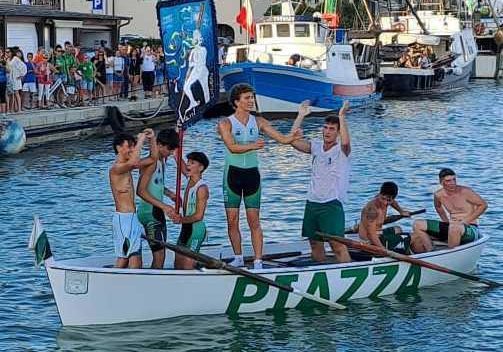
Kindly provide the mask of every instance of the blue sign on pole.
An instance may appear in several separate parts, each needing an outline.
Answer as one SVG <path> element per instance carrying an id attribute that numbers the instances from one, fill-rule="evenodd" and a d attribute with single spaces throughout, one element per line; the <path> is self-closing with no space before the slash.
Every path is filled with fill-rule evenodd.
<path id="1" fill-rule="evenodd" d="M 103 4 L 104 0 L 93 0 L 93 11 L 102 11 L 103 9 Z"/>

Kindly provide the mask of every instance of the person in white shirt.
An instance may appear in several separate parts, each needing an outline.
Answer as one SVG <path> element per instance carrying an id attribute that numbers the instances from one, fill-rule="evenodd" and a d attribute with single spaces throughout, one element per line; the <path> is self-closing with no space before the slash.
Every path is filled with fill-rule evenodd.
<path id="1" fill-rule="evenodd" d="M 318 236 L 316 232 L 320 232 L 335 236 L 344 236 L 345 219 L 343 203 L 346 199 L 349 186 L 350 158 L 351 149 L 349 132 L 345 119 L 345 114 L 349 107 L 349 102 L 345 101 L 339 112 L 339 116 L 329 115 L 326 119 L 322 130 L 323 140 L 310 140 L 302 139 L 292 142 L 292 146 L 299 151 L 312 155 L 312 170 L 302 228 L 302 236 L 308 238 L 311 246 L 311 256 L 314 261 L 325 261 L 325 252 L 323 239 Z M 328 241 L 338 262 L 351 262 L 347 247 L 335 241 Z M 304 117 L 310 113 L 309 103 L 303 103 L 292 129 L 298 129 L 302 123 Z"/>
<path id="2" fill-rule="evenodd" d="M 145 98 L 150 98 L 152 95 L 153 87 L 155 79 L 155 68 L 156 58 L 153 54 L 150 47 L 146 46 L 142 54 L 142 62 L 141 66 L 143 87 L 145 95 Z"/>

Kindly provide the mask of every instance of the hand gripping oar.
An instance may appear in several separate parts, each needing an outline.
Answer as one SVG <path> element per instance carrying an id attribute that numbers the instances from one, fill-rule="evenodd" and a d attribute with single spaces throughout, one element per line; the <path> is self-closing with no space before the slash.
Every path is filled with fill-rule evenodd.
<path id="1" fill-rule="evenodd" d="M 194 252 L 184 247 L 157 240 L 147 238 L 146 236 L 142 236 L 143 239 L 158 244 L 175 252 L 193 259 L 203 264 L 209 268 L 226 270 L 232 273 L 250 278 L 256 281 L 264 283 L 277 288 L 294 294 L 318 303 L 337 309 L 345 309 L 345 306 L 313 295 L 305 292 L 300 291 L 294 287 L 280 284 L 268 278 L 248 271 L 244 269 L 232 266 L 224 262 L 204 254 Z"/>
<path id="2" fill-rule="evenodd" d="M 410 212 L 410 216 L 398 215 L 391 215 L 386 217 L 383 223 L 383 224 L 387 224 L 395 222 L 404 218 L 407 218 L 411 216 L 420 214 L 426 212 L 426 209 L 421 209 L 416 211 Z M 359 223 L 358 223 L 353 226 L 345 229 L 345 234 L 349 234 L 358 233 L 359 227 Z"/>
<path id="3" fill-rule="evenodd" d="M 343 244 L 349 247 L 361 250 L 375 255 L 391 257 L 391 258 L 430 269 L 460 277 L 471 281 L 480 282 L 491 287 L 498 287 L 503 286 L 503 284 L 498 282 L 478 277 L 451 269 L 432 263 L 395 252 L 388 249 L 365 243 L 344 238 L 330 235 L 318 232 L 318 235 L 323 238 L 329 240 L 333 240 Z"/>

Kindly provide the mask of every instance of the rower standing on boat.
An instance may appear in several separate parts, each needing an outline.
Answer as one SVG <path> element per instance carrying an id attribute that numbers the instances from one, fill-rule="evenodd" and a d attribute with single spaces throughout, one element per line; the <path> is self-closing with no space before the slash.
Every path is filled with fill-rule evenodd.
<path id="1" fill-rule="evenodd" d="M 188 248 L 192 251 L 198 253 L 203 242 L 206 236 L 206 227 L 203 220 L 209 196 L 209 188 L 202 178 L 202 173 L 206 170 L 209 165 L 209 161 L 206 155 L 201 152 L 192 152 L 187 155 L 186 175 L 189 179 L 184 195 L 183 204 L 183 216 L 176 214 L 173 220 L 174 222 L 182 225 L 181 232 L 177 244 Z M 176 252 L 174 265 L 176 269 L 194 269 L 196 262 L 192 259 Z"/>
<path id="2" fill-rule="evenodd" d="M 314 261 L 325 261 L 324 241 L 315 232 L 319 232 L 344 237 L 345 216 L 342 203 L 346 198 L 349 185 L 350 157 L 351 149 L 349 132 L 345 119 L 345 114 L 349 107 L 349 102 L 345 101 L 339 112 L 338 116 L 330 115 L 326 118 L 323 128 L 323 140 L 297 140 L 291 144 L 296 150 L 312 155 L 312 170 L 302 228 L 302 236 L 308 238 L 311 246 L 311 256 Z M 339 263 L 351 261 L 347 247 L 335 241 L 328 241 Z M 292 127 L 292 131 L 300 127 L 304 119 L 310 112 L 309 104 L 304 102 Z"/>
<path id="3" fill-rule="evenodd" d="M 145 230 L 146 236 L 150 239 L 165 242 L 167 237 L 166 219 L 165 213 L 171 218 L 175 215 L 175 211 L 173 207 L 168 205 L 163 202 L 163 196 L 166 195 L 173 201 L 177 200 L 175 193 L 166 188 L 164 182 L 164 174 L 167 158 L 175 152 L 179 144 L 179 140 L 178 133 L 173 129 L 166 129 L 159 132 L 158 137 L 152 136 L 150 143 L 150 154 L 148 158 L 143 159 L 144 164 L 140 169 L 140 175 L 137 188 L 137 194 L 140 198 L 138 209 L 138 217 Z M 151 267 L 157 269 L 163 268 L 165 259 L 165 248 L 157 242 L 151 241 L 149 245 L 153 255 Z M 184 163 L 181 168 L 184 169 Z"/>
<path id="4" fill-rule="evenodd" d="M 253 267 L 259 270 L 262 266 L 263 233 L 261 228 L 259 215 L 261 196 L 261 183 L 258 165 L 258 159 L 257 150 L 263 149 L 265 142 L 258 134 L 262 132 L 281 144 L 289 144 L 301 137 L 301 130 L 293 129 L 289 135 L 283 135 L 271 126 L 267 120 L 261 117 L 252 115 L 250 112 L 255 109 L 255 99 L 254 90 L 249 84 L 237 84 L 230 90 L 229 101 L 235 110 L 234 114 L 223 119 L 219 122 L 218 129 L 226 147 L 225 166 L 223 184 L 224 201 L 226 210 L 229 237 L 236 257 L 230 264 L 234 266 L 244 266 L 241 243 L 241 235 L 239 227 L 239 210 L 242 199 L 244 199 L 247 219 L 250 229 L 255 258 Z"/>
<path id="5" fill-rule="evenodd" d="M 449 248 L 477 240 L 480 236 L 478 226 L 478 218 L 486 211 L 488 206 L 486 201 L 478 194 L 469 187 L 456 185 L 456 174 L 452 169 L 444 168 L 439 173 L 439 180 L 442 187 L 434 193 L 434 203 L 435 209 L 440 217 L 441 221 L 435 220 L 416 220 L 413 224 L 413 232 L 411 240 L 412 249 L 416 253 L 428 252 L 433 249 L 432 241 L 430 236 L 441 241 L 447 241 Z"/>
<path id="6" fill-rule="evenodd" d="M 137 141 L 131 134 L 121 133 L 115 136 L 113 142 L 113 147 L 117 156 L 109 171 L 109 176 L 110 184 L 115 203 L 116 211 L 113 217 L 113 236 L 116 258 L 116 267 L 123 268 L 141 268 L 142 264 L 141 253 L 141 237 L 145 232 L 139 221 L 136 212 L 134 186 L 131 171 L 140 167 L 140 155 L 141 149 L 146 139 L 153 137 L 153 131 L 148 129 L 138 135 Z"/>
<path id="7" fill-rule="evenodd" d="M 404 250 L 408 251 L 410 244 L 410 237 L 407 235 L 402 235 L 402 230 L 400 226 L 392 226 L 382 229 L 387 213 L 388 206 L 390 206 L 399 212 L 399 214 L 405 217 L 409 217 L 411 212 L 402 209 L 396 200 L 398 193 L 398 186 L 393 182 L 384 182 L 381 186 L 379 193 L 365 205 L 361 212 L 361 219 L 358 228 L 360 238 L 376 246 L 392 250 L 403 243 Z"/>

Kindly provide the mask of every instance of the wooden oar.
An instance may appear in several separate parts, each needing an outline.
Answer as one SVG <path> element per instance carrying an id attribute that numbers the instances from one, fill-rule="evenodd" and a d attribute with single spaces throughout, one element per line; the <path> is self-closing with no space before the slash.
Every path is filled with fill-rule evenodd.
<path id="1" fill-rule="evenodd" d="M 411 216 L 420 214 L 426 212 L 426 209 L 421 209 L 416 211 L 410 212 L 410 216 L 398 215 L 391 215 L 386 217 L 383 223 L 383 224 L 387 224 L 395 222 L 404 218 L 407 218 Z M 359 229 L 359 223 L 358 223 L 353 226 L 345 229 L 345 234 L 351 234 L 358 233 Z"/>
<path id="2" fill-rule="evenodd" d="M 395 252 L 388 249 L 365 243 L 323 233 L 318 232 L 318 235 L 323 238 L 329 240 L 333 240 L 343 244 L 349 247 L 361 250 L 375 255 L 391 257 L 391 258 L 430 269 L 460 277 L 471 281 L 480 282 L 491 287 L 501 287 L 503 284 L 498 282 L 478 277 L 451 269 L 432 263 Z"/>
<path id="3" fill-rule="evenodd" d="M 250 278 L 256 281 L 264 283 L 277 288 L 294 294 L 318 303 L 337 309 L 345 309 L 345 306 L 320 297 L 317 297 L 309 293 L 300 291 L 294 287 L 280 284 L 266 277 L 250 272 L 247 270 L 229 265 L 222 261 L 204 254 L 194 252 L 185 247 L 165 242 L 147 238 L 146 236 L 142 236 L 142 238 L 150 242 L 156 243 L 177 253 L 195 260 L 203 264 L 209 268 L 226 270 L 232 273 Z"/>

